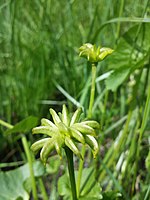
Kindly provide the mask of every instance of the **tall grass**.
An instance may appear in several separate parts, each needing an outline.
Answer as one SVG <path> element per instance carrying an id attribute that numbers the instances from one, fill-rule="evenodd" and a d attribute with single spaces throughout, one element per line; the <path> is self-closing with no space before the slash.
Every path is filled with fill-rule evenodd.
<path id="1" fill-rule="evenodd" d="M 6 119 L 10 121 L 13 114 L 13 119 L 14 121 L 15 115 L 26 116 L 33 113 L 37 114 L 40 108 L 39 104 L 42 99 L 54 99 L 58 96 L 53 91 L 53 80 L 57 81 L 61 85 L 73 96 L 78 99 L 79 93 L 83 88 L 89 75 L 89 68 L 81 63 L 80 62 L 77 56 L 78 47 L 84 42 L 91 42 L 92 38 L 95 33 L 103 23 L 112 18 L 123 16 L 129 15 L 129 10 L 133 5 L 137 7 L 132 14 L 134 16 L 140 16 L 143 10 L 143 7 L 138 7 L 140 1 L 130 1 L 123 6 L 123 0 L 118 5 L 117 1 L 92 1 L 65 1 L 57 2 L 49 0 L 50 1 L 14 1 L 9 0 L 5 1 L 1 1 L 0 9 L 1 45 L 1 64 L 0 68 L 1 72 L 1 92 L 0 101 L 2 105 L 1 108 L 1 116 L 5 116 Z M 129 27 L 125 24 L 123 27 L 119 21 L 115 24 L 110 24 L 95 38 L 96 42 L 111 46 L 115 43 L 117 31 L 122 35 L 123 29 Z"/>

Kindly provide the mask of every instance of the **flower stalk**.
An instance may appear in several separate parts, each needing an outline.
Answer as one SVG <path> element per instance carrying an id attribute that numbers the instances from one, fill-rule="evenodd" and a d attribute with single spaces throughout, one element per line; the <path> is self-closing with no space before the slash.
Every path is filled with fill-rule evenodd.
<path id="1" fill-rule="evenodd" d="M 43 118 L 41 121 L 41 126 L 36 127 L 32 129 L 33 134 L 42 134 L 47 135 L 47 137 L 38 141 L 33 144 L 32 144 L 31 148 L 36 154 L 41 148 L 40 156 L 42 161 L 46 164 L 48 158 L 53 150 L 56 150 L 61 159 L 62 157 L 62 150 L 65 150 L 66 155 L 68 163 L 68 168 L 71 186 L 71 188 L 73 200 L 77 200 L 78 199 L 77 194 L 78 186 L 76 189 L 76 184 L 74 171 L 73 154 L 77 155 L 82 161 L 82 154 L 78 148 L 77 143 L 81 143 L 84 147 L 85 149 L 85 144 L 87 144 L 91 149 L 93 153 L 93 157 L 95 158 L 98 152 L 98 144 L 95 138 L 96 136 L 96 129 L 99 129 L 99 123 L 95 121 L 92 120 L 80 121 L 80 117 L 82 112 L 81 108 L 79 108 L 74 112 L 72 116 L 70 115 L 69 114 L 66 105 L 63 105 L 62 111 L 63 112 L 58 115 L 53 109 L 50 109 L 50 114 L 52 115 L 53 121 L 53 122 L 47 119 Z M 80 180 L 78 180 L 79 184 L 80 186 Z"/>
<path id="2" fill-rule="evenodd" d="M 26 154 L 29 165 L 29 169 L 31 178 L 32 192 L 34 200 L 38 200 L 37 192 L 36 183 L 34 175 L 32 158 L 31 155 L 27 140 L 25 136 L 23 136 L 22 139 L 22 143 L 24 148 L 25 154 Z"/>
<path id="3" fill-rule="evenodd" d="M 95 92 L 96 74 L 96 67 L 98 63 L 98 62 L 102 61 L 102 60 L 113 52 L 113 50 L 109 48 L 106 47 L 100 48 L 100 45 L 97 49 L 96 45 L 93 45 L 89 43 L 87 43 L 83 45 L 79 48 L 79 56 L 82 57 L 87 58 L 87 60 L 91 63 L 92 69 L 92 75 L 91 86 L 90 99 L 89 104 L 88 117 L 89 119 L 92 118 L 92 111 L 94 102 Z M 79 168 L 77 183 L 77 194 L 79 198 L 80 192 L 80 186 L 82 174 L 84 162 L 85 161 L 81 160 L 80 159 Z M 82 156 L 84 159 L 85 153 L 85 146 L 83 146 L 82 149 Z"/>
<path id="4" fill-rule="evenodd" d="M 96 63 L 92 63 L 92 78 L 91 87 L 90 100 L 89 105 L 88 118 L 92 118 L 92 110 L 94 102 L 95 92 L 95 88 L 96 74 Z"/>
<path id="5" fill-rule="evenodd" d="M 77 200 L 76 184 L 75 178 L 74 167 L 73 156 L 73 152 L 67 147 L 65 147 L 65 151 L 68 163 L 69 179 L 70 177 L 71 188 L 73 200 Z"/>

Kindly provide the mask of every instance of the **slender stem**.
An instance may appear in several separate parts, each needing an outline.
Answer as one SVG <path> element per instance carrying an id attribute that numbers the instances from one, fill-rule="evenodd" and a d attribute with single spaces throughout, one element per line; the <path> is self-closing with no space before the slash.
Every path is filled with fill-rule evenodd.
<path id="1" fill-rule="evenodd" d="M 143 115 L 142 122 L 139 135 L 137 147 L 136 162 L 136 171 L 138 167 L 138 162 L 140 158 L 140 149 L 143 136 L 146 126 L 148 122 L 150 110 L 150 84 L 147 89 L 148 92 L 146 102 L 144 109 L 144 113 Z"/>
<path id="2" fill-rule="evenodd" d="M 44 185 L 43 182 L 42 178 L 39 178 L 39 183 L 40 189 L 42 194 L 43 200 L 48 200 L 48 198 L 46 190 Z"/>
<path id="3" fill-rule="evenodd" d="M 73 158 L 73 152 L 67 147 L 65 147 L 66 157 L 67 155 L 68 167 L 70 180 L 72 193 L 73 200 L 77 200 L 76 184 L 75 179 L 74 167 Z"/>
<path id="4" fill-rule="evenodd" d="M 83 168 L 84 160 L 80 159 L 79 167 L 77 181 L 77 196 L 79 199 L 80 191 L 80 185 L 81 181 L 82 173 Z M 84 159 L 85 151 L 85 144 L 82 148 L 82 152 L 81 153 Z"/>
<path id="5" fill-rule="evenodd" d="M 104 105 L 102 113 L 101 122 L 100 121 L 101 127 L 102 131 L 103 130 L 104 122 L 106 114 L 106 110 L 108 97 L 109 91 L 107 90 L 105 94 L 104 101 Z"/>
<path id="6" fill-rule="evenodd" d="M 32 159 L 30 151 L 27 140 L 25 136 L 23 136 L 21 140 L 22 140 L 22 142 L 25 152 L 29 165 L 30 174 L 31 178 L 31 182 L 33 195 L 34 200 L 38 200 L 37 193 L 36 184 L 34 174 L 32 162 Z"/>
<path id="7" fill-rule="evenodd" d="M 88 118 L 91 118 L 92 116 L 92 112 L 94 101 L 95 94 L 95 90 L 96 74 L 96 63 L 92 63 L 92 76 L 91 89 L 90 98 L 89 107 L 88 114 Z M 82 174 L 83 168 L 84 160 L 81 160 L 80 158 L 79 168 L 77 182 L 77 197 L 79 197 L 80 193 L 80 186 Z M 84 159 L 85 153 L 85 144 L 82 148 L 82 156 Z"/>
<path id="8" fill-rule="evenodd" d="M 121 0 L 119 14 L 119 19 L 122 15 L 124 6 L 124 0 Z M 118 21 L 116 35 L 116 39 L 118 39 L 120 34 L 120 26 L 121 22 L 119 21 Z"/>
<path id="9" fill-rule="evenodd" d="M 150 193 L 150 184 L 145 195 L 144 200 L 148 200 Z"/>
<path id="10" fill-rule="evenodd" d="M 96 64 L 94 63 L 92 63 L 92 78 L 91 89 L 90 98 L 89 109 L 88 114 L 88 118 L 91 118 L 92 116 L 92 110 L 94 102 L 95 91 L 95 87 L 96 75 Z"/>
<path id="11" fill-rule="evenodd" d="M 20 165 L 24 164 L 24 161 L 16 161 L 16 162 L 2 163 L 0 163 L 0 168 L 11 167 L 19 166 Z"/>
<path id="12" fill-rule="evenodd" d="M 10 129 L 13 128 L 13 125 L 10 124 L 2 120 L 0 120 L 0 123 L 1 125 L 6 127 Z"/>
<path id="13" fill-rule="evenodd" d="M 147 90 L 148 92 L 145 106 L 144 111 L 143 118 L 140 130 L 139 141 L 139 143 L 138 148 L 140 145 L 142 140 L 143 134 L 145 130 L 145 128 L 147 124 L 149 118 L 150 106 L 150 85 L 149 85 Z"/>

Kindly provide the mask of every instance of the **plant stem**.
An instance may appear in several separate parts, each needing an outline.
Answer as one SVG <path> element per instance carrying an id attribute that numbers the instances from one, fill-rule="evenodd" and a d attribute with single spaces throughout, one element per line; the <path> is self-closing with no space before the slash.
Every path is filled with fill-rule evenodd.
<path id="1" fill-rule="evenodd" d="M 73 158 L 73 152 L 67 147 L 65 147 L 66 157 L 67 155 L 68 167 L 70 180 L 71 186 L 71 188 L 73 200 L 77 200 L 77 198 L 76 186 L 75 179 L 74 169 Z"/>
<path id="2" fill-rule="evenodd" d="M 124 0 L 121 0 L 120 4 L 119 15 L 119 19 L 122 15 L 124 6 Z M 116 35 L 116 39 L 118 39 L 120 34 L 120 26 L 121 22 L 119 21 L 118 21 Z"/>
<path id="3" fill-rule="evenodd" d="M 79 199 L 80 191 L 80 185 L 81 181 L 82 173 L 83 168 L 84 160 L 80 159 L 79 167 L 77 181 L 77 196 Z M 85 144 L 82 148 L 82 152 L 81 153 L 84 159 L 85 151 Z"/>
<path id="4" fill-rule="evenodd" d="M 94 63 L 92 63 L 92 78 L 91 89 L 90 98 L 89 109 L 88 114 L 88 118 L 91 118 L 92 116 L 92 110 L 94 102 L 95 91 L 95 87 L 96 75 L 96 64 Z"/>
<path id="5" fill-rule="evenodd" d="M 13 125 L 10 124 L 2 120 L 0 120 L 0 123 L 1 125 L 6 127 L 10 129 L 13 128 Z"/>
<path id="6" fill-rule="evenodd" d="M 32 159 L 30 151 L 27 140 L 25 136 L 23 136 L 21 140 L 22 140 L 22 142 L 26 156 L 29 164 L 29 169 L 31 178 L 31 182 L 32 188 L 33 198 L 34 200 L 38 200 L 37 193 L 36 184 L 34 174 L 32 162 Z"/>
<path id="7" fill-rule="evenodd" d="M 139 135 L 137 146 L 136 162 L 136 172 L 138 169 L 138 162 L 140 158 L 141 154 L 140 156 L 141 145 L 143 137 L 144 132 L 149 119 L 150 107 L 150 84 L 147 89 L 148 94 L 147 95 L 146 103 L 144 108 L 144 112 L 142 120 L 142 122 Z"/>
<path id="8" fill-rule="evenodd" d="M 42 194 L 43 200 L 48 200 L 48 198 L 45 187 L 44 186 L 42 178 L 39 178 L 39 183 L 40 189 Z"/>
<path id="9" fill-rule="evenodd" d="M 92 76 L 91 89 L 90 98 L 89 107 L 88 114 L 88 118 L 91 118 L 92 116 L 92 112 L 94 101 L 95 94 L 95 90 L 96 74 L 96 63 L 92 63 Z M 80 193 L 80 186 L 82 174 L 83 168 L 84 160 L 81 160 L 80 158 L 79 168 L 77 182 L 77 197 L 79 197 Z M 85 155 L 85 147 L 86 149 L 85 144 L 82 148 L 82 155 L 83 159 Z"/>
<path id="10" fill-rule="evenodd" d="M 107 90 L 105 94 L 104 101 L 104 105 L 102 113 L 101 122 L 100 121 L 102 131 L 103 129 L 104 123 L 106 114 L 106 110 L 108 97 L 109 91 Z"/>

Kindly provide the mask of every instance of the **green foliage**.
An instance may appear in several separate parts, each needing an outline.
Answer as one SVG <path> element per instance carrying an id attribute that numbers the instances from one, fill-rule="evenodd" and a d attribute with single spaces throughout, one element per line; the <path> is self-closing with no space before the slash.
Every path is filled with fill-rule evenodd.
<path id="1" fill-rule="evenodd" d="M 97 182 L 94 175 L 95 171 L 93 168 L 85 168 L 83 171 L 83 175 L 81 181 L 81 186 L 80 191 L 81 189 L 81 194 L 79 198 L 81 200 L 85 199 L 87 200 L 91 200 L 92 198 L 96 200 L 101 199 L 102 199 L 102 193 L 100 184 Z M 69 177 L 67 173 L 64 174 L 64 175 L 59 178 L 58 183 L 58 191 L 60 195 L 64 197 L 63 199 L 65 200 L 69 200 L 71 197 L 71 189 L 69 181 Z M 91 184 L 94 180 L 95 184 L 91 189 Z M 77 177 L 77 173 L 76 171 L 76 175 Z"/>
<path id="2" fill-rule="evenodd" d="M 117 192 L 113 191 L 109 191 L 104 193 L 103 194 L 103 199 L 106 200 L 123 200 L 123 198 L 121 194 Z"/>
<path id="3" fill-rule="evenodd" d="M 6 136 L 10 134 L 17 133 L 25 133 L 29 131 L 38 124 L 38 118 L 33 116 L 30 116 L 26 118 L 14 125 L 13 128 L 9 129 L 3 133 L 6 135 Z"/>
<path id="4" fill-rule="evenodd" d="M 150 25 L 148 24 L 143 24 L 139 30 L 139 26 L 135 26 L 131 28 L 124 34 L 122 38 L 120 38 L 115 51 L 109 59 L 108 57 L 109 63 L 109 69 L 113 69 L 113 72 L 106 81 L 106 85 L 107 89 L 112 89 L 110 90 L 114 91 L 132 74 L 135 70 L 140 69 L 146 67 L 149 61 L 149 50 L 150 38 L 148 33 L 150 32 Z M 138 37 L 136 37 L 136 36 L 138 32 Z"/>
<path id="5" fill-rule="evenodd" d="M 29 167 L 28 164 L 26 164 L 22 166 L 15 169 L 16 170 L 11 170 L 7 172 L 0 172 L 0 186 L 1 184 L 0 191 L 0 199 L 6 200 L 15 199 L 19 199 L 28 200 L 29 198 L 29 194 L 31 190 L 30 177 Z M 39 177 L 44 175 L 45 171 L 44 167 L 42 163 L 38 161 L 35 161 L 33 164 L 34 173 L 35 177 Z M 25 182 L 28 181 L 27 183 Z"/>
<path id="6" fill-rule="evenodd" d="M 59 157 L 60 156 L 56 155 L 51 157 L 48 159 L 48 162 L 46 166 L 46 172 L 49 174 L 53 174 L 58 173 L 61 162 Z"/>

